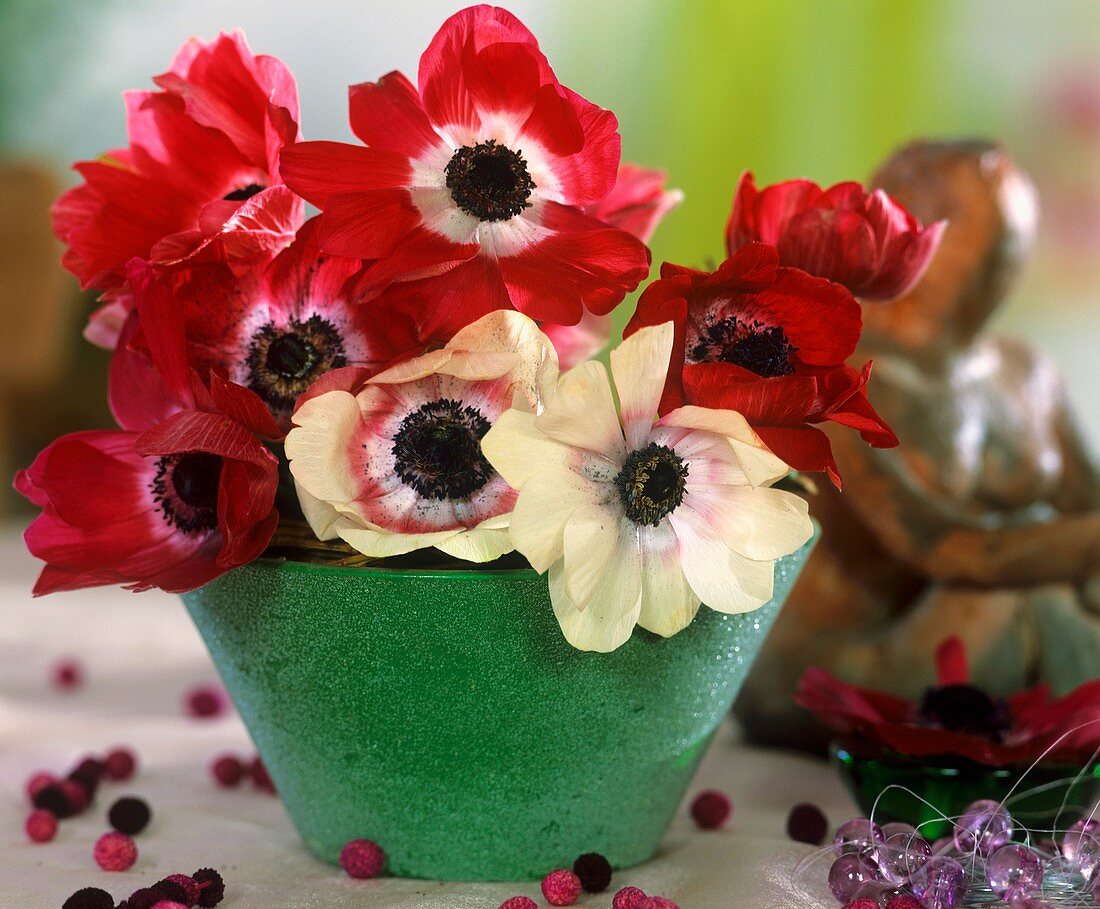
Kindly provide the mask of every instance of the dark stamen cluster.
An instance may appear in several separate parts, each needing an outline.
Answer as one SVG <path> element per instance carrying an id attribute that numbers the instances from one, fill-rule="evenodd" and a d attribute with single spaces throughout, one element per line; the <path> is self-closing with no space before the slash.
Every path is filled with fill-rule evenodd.
<path id="1" fill-rule="evenodd" d="M 644 448 L 634 451 L 629 455 L 614 482 L 617 488 L 627 517 L 637 524 L 655 526 L 682 503 L 689 469 L 681 457 L 667 447 L 653 442 Z"/>
<path id="2" fill-rule="evenodd" d="M 696 363 L 705 362 L 720 362 L 733 364 L 764 377 L 775 377 L 793 374 L 795 370 L 792 358 L 797 351 L 780 326 L 768 326 L 758 321 L 746 322 L 737 317 L 731 317 L 714 322 L 708 326 L 688 352 L 689 360 Z"/>
<path id="3" fill-rule="evenodd" d="M 249 373 L 248 385 L 275 410 L 290 410 L 301 394 L 323 373 L 348 365 L 341 335 L 333 324 L 316 314 L 303 322 L 295 319 L 289 320 L 285 327 L 278 327 L 270 321 L 253 334 L 246 361 Z"/>
<path id="4" fill-rule="evenodd" d="M 493 469 L 481 451 L 481 441 L 490 428 L 488 420 L 475 408 L 450 399 L 441 399 L 423 405 L 405 417 L 394 437 L 392 449 L 395 461 L 395 471 L 402 481 L 426 498 L 437 500 L 460 500 L 468 498 L 483 487 L 493 475 Z"/>
<path id="5" fill-rule="evenodd" d="M 219 456 L 207 453 L 195 452 L 161 457 L 158 461 L 155 475 L 150 487 L 154 501 L 163 513 L 166 523 L 187 535 L 197 534 L 214 529 L 217 525 L 217 509 L 222 460 Z"/>
<path id="6" fill-rule="evenodd" d="M 1003 699 L 995 698 L 981 688 L 966 683 L 929 688 L 923 696 L 920 707 L 920 716 L 923 721 L 950 730 L 978 736 L 999 742 L 1011 726 L 1012 718 L 1007 704 Z"/>
<path id="7" fill-rule="evenodd" d="M 445 170 L 447 186 L 455 203 L 465 211 L 483 221 L 505 220 L 521 213 L 529 204 L 528 199 L 535 187 L 521 153 L 497 144 L 494 139 L 457 149 Z"/>
<path id="8" fill-rule="evenodd" d="M 263 191 L 266 187 L 260 184 L 253 183 L 241 187 L 226 194 L 223 199 L 227 201 L 244 201 Z"/>

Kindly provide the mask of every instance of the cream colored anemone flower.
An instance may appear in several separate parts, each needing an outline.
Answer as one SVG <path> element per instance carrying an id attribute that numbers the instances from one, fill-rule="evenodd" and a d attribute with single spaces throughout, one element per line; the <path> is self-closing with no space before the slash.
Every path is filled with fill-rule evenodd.
<path id="1" fill-rule="evenodd" d="M 611 353 L 611 370 L 622 409 L 617 413 L 606 368 L 590 361 L 562 375 L 553 398 L 540 415 L 513 409 L 500 417 L 481 443 L 488 461 L 520 495 L 509 528 L 516 547 L 540 573 L 548 571 L 551 601 L 566 639 L 578 649 L 608 652 L 627 642 L 636 624 L 666 638 L 690 624 L 702 602 L 723 613 L 740 613 L 759 608 L 773 597 L 773 561 L 800 548 L 813 533 L 806 501 L 791 493 L 767 487 L 788 472 L 788 466 L 769 452 L 739 413 L 685 406 L 654 422 L 673 346 L 672 322 L 638 331 Z"/>
<path id="2" fill-rule="evenodd" d="M 364 554 L 381 558 L 431 546 L 472 563 L 490 561 L 514 549 L 507 530 L 517 494 L 487 461 L 480 450 L 481 439 L 503 412 L 538 412 L 557 379 L 558 365 L 552 344 L 530 319 L 515 311 L 495 311 L 459 332 L 446 347 L 399 364 L 367 380 L 359 389 L 326 391 L 302 403 L 292 418 L 295 426 L 286 438 L 285 448 L 305 516 L 320 540 L 341 539 Z"/>

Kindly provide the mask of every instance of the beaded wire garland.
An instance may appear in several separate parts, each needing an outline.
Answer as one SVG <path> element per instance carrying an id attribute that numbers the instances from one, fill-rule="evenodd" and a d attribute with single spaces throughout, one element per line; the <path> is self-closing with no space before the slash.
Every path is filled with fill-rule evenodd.
<path id="1" fill-rule="evenodd" d="M 967 909 L 974 906 L 995 909 L 1095 909 L 1100 906 L 1100 805 L 1070 805 L 1066 796 L 1052 829 L 1027 827 L 1024 816 L 1013 816 L 1011 807 L 1038 791 L 1062 783 L 1077 783 L 1091 772 L 1100 754 L 1099 748 L 1075 777 L 1029 789 L 1023 783 L 1045 755 L 1034 762 L 1003 801 L 981 800 L 973 803 L 958 817 L 948 817 L 914 790 L 892 785 L 882 791 L 901 790 L 939 814 L 938 819 L 915 827 L 902 823 L 877 823 L 874 816 L 853 818 L 838 827 L 832 844 L 798 863 L 793 875 L 805 886 L 811 874 L 820 882 L 821 865 L 830 858 L 827 876 L 828 889 L 841 907 L 889 909 L 913 905 L 914 898 L 923 909 Z M 920 827 L 943 820 L 950 823 L 954 834 L 931 843 L 921 835 Z"/>

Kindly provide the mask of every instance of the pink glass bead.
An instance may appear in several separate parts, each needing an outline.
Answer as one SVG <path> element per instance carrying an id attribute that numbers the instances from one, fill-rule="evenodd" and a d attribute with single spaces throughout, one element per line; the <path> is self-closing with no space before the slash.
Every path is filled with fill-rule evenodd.
<path id="1" fill-rule="evenodd" d="M 994 851 L 1009 842 L 1014 831 L 1014 824 L 1006 809 L 998 802 L 990 800 L 980 800 L 969 805 L 957 822 L 954 833 L 954 841 L 957 848 L 963 855 L 971 855 L 976 851 L 985 858 Z"/>
<path id="2" fill-rule="evenodd" d="M 883 831 L 879 826 L 867 818 L 853 818 L 839 827 L 834 838 L 834 854 L 839 857 L 849 853 L 858 853 L 863 854 L 872 853 L 875 847 L 884 840 Z"/>
<path id="3" fill-rule="evenodd" d="M 882 832 L 885 839 L 896 834 L 903 833 L 908 833 L 912 834 L 917 832 L 915 827 L 909 824 L 900 822 L 892 822 L 882 825 Z"/>
<path id="4" fill-rule="evenodd" d="M 1075 860 L 1079 845 L 1083 837 L 1088 836 L 1095 838 L 1100 832 L 1100 820 L 1094 819 L 1082 818 L 1070 826 L 1063 837 L 1061 849 L 1062 854 L 1067 861 L 1071 863 Z"/>
<path id="5" fill-rule="evenodd" d="M 927 909 L 954 909 L 961 901 L 967 890 L 966 873 L 960 863 L 953 858 L 937 855 L 930 858 L 911 883 L 915 894 Z"/>
<path id="6" fill-rule="evenodd" d="M 884 843 L 880 845 L 876 851 L 876 858 L 883 878 L 887 881 L 897 884 L 907 883 L 924 865 L 932 855 L 932 846 L 922 837 L 910 829 L 888 835 Z"/>
<path id="7" fill-rule="evenodd" d="M 842 855 L 833 862 L 828 875 L 828 883 L 830 890 L 839 902 L 843 904 L 850 901 L 862 884 L 877 879 L 878 870 L 874 862 L 865 856 L 853 852 Z"/>
<path id="8" fill-rule="evenodd" d="M 1100 830 L 1096 830 L 1093 834 L 1083 834 L 1078 840 L 1074 853 L 1074 858 L 1068 863 L 1071 867 L 1079 872 L 1086 880 L 1090 880 L 1100 867 Z"/>
<path id="9" fill-rule="evenodd" d="M 1041 887 L 1043 880 L 1043 869 L 1041 860 L 1033 851 L 1019 844 L 1009 844 L 997 849 L 987 860 L 985 866 L 986 879 L 993 893 L 1009 902 L 1036 893 Z"/>
<path id="10" fill-rule="evenodd" d="M 1009 904 L 1011 909 L 1053 909 L 1052 905 L 1045 900 L 1031 896 L 1027 896 L 1014 900 Z"/>

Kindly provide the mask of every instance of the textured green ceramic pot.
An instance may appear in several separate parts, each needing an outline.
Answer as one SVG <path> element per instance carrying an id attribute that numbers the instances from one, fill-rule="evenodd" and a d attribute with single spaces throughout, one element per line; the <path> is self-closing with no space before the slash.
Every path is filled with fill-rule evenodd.
<path id="1" fill-rule="evenodd" d="M 668 641 L 640 630 L 614 654 L 579 653 L 565 642 L 553 616 L 546 580 L 530 570 L 454 572 L 340 568 L 308 563 L 261 561 L 234 571 L 183 597 L 300 833 L 315 855 L 334 863 L 346 841 L 367 836 L 385 847 L 390 874 L 450 880 L 514 880 L 538 877 L 588 851 L 601 852 L 618 868 L 639 863 L 653 855 L 719 722 L 725 716 L 813 543 L 777 563 L 774 601 L 750 615 L 724 616 L 703 607 L 691 627 Z"/>

